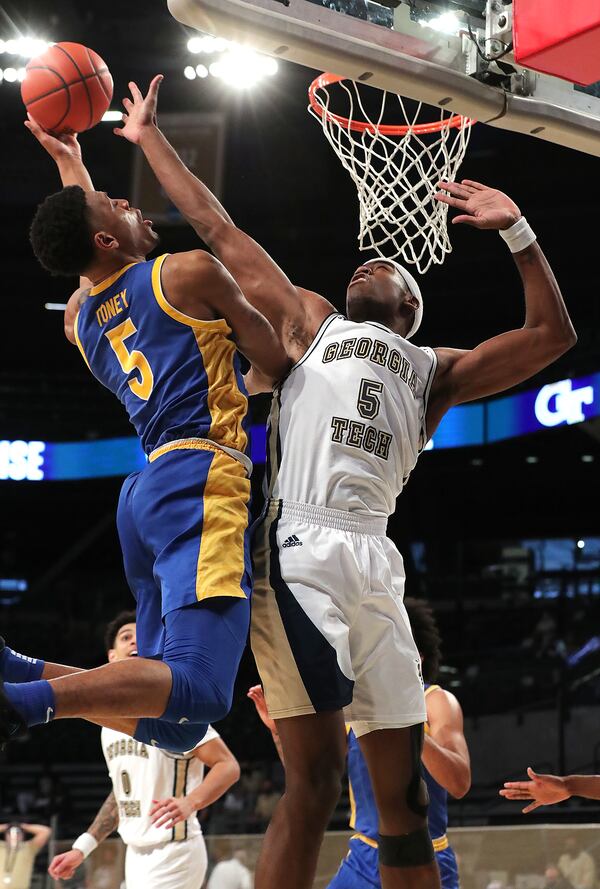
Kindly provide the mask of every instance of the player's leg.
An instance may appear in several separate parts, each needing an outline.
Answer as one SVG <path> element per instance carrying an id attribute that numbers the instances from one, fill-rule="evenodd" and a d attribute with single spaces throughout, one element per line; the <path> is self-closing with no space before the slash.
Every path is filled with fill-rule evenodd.
<path id="1" fill-rule="evenodd" d="M 0 636 L 0 676 L 2 680 L 11 683 L 20 683 L 44 679 L 48 680 L 75 673 L 84 672 L 84 668 L 74 667 L 52 663 L 22 655 L 5 645 L 4 640 Z M 133 736 L 137 726 L 138 719 L 116 718 L 109 720 L 99 721 L 91 718 L 87 721 Z"/>
<path id="2" fill-rule="evenodd" d="M 271 889 L 275 886 L 284 886 L 288 889 L 307 889 L 313 885 L 319 851 L 327 825 L 339 798 L 345 768 L 346 736 L 342 710 L 276 720 L 283 753 L 285 769 L 285 791 L 276 809 L 264 839 L 255 873 L 255 889 Z"/>
<path id="3" fill-rule="evenodd" d="M 255 574 L 252 620 L 252 647 L 262 681 L 270 714 L 276 721 L 282 747 L 286 780 L 285 791 L 266 834 L 256 871 L 256 889 L 272 889 L 276 886 L 299 889 L 312 886 L 322 837 L 339 796 L 345 766 L 346 738 L 342 709 L 352 698 L 353 678 L 349 675 L 348 626 L 341 606 L 334 601 L 332 593 L 343 571 L 333 530 L 307 523 L 306 518 L 286 519 L 278 505 L 274 503 L 256 531 L 254 556 Z M 350 600 L 355 593 L 351 578 L 343 576 L 345 597 Z M 290 546 L 288 541 L 294 533 L 303 546 Z"/>
<path id="4" fill-rule="evenodd" d="M 440 877 L 427 825 L 427 791 L 421 772 L 422 724 L 405 728 L 375 730 L 359 737 L 360 746 L 366 761 L 379 815 L 379 860 L 382 886 L 387 889 L 439 889 Z"/>
<path id="5" fill-rule="evenodd" d="M 353 700 L 346 714 L 358 739 L 368 768 L 379 817 L 379 855 L 381 879 L 384 889 L 439 889 L 439 875 L 427 826 L 427 792 L 421 773 L 421 749 L 426 712 L 419 657 L 401 596 L 405 579 L 402 558 L 392 543 L 384 537 L 364 535 L 362 542 L 362 558 L 369 595 L 364 598 L 350 633 L 350 647 L 356 680 Z"/>

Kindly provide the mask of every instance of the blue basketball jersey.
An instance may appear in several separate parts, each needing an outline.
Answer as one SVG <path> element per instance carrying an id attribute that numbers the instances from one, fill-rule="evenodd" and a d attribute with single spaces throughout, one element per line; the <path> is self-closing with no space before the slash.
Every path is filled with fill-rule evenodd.
<path id="1" fill-rule="evenodd" d="M 194 319 L 180 312 L 169 304 L 161 287 L 161 269 L 168 253 L 156 259 L 127 265 L 91 289 L 89 298 L 82 305 L 75 322 L 75 337 L 80 350 L 94 376 L 122 402 L 147 454 L 172 441 L 191 438 L 207 439 L 218 445 L 244 453 L 247 446 L 247 396 L 230 327 L 224 319 L 204 321 Z"/>

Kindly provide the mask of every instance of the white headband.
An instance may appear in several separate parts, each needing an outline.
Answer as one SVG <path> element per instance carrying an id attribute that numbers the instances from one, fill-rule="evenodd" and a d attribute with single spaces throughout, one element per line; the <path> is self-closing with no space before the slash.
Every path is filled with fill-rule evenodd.
<path id="1" fill-rule="evenodd" d="M 418 300 L 418 306 L 415 311 L 412 325 L 405 338 L 410 339 L 418 330 L 422 322 L 423 316 L 423 301 L 420 288 L 416 280 L 410 272 L 401 264 L 394 260 L 386 260 L 393 263 L 401 276 L 404 280 L 410 293 Z"/>

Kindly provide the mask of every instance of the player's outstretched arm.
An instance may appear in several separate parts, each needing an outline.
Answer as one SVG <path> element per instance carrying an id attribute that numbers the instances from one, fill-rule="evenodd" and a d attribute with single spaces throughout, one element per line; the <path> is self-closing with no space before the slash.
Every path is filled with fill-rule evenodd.
<path id="1" fill-rule="evenodd" d="M 577 338 L 555 277 L 539 245 L 535 241 L 513 255 L 523 283 L 525 299 L 525 321 L 522 328 L 502 334 L 484 342 L 472 350 L 437 349 L 438 367 L 428 407 L 428 430 L 431 434 L 445 412 L 453 405 L 498 393 L 526 380 L 551 363 L 575 344 Z M 522 218 L 519 208 L 503 193 L 471 180 L 463 180 L 462 184 L 442 182 L 436 198 L 462 212 L 452 221 L 483 229 L 508 230 Z"/>
<path id="2" fill-rule="evenodd" d="M 94 187 L 89 173 L 83 162 L 81 149 L 76 135 L 63 134 L 57 137 L 48 133 L 28 115 L 25 125 L 56 163 L 63 186 L 78 185 L 86 191 L 93 191 Z"/>
<path id="3" fill-rule="evenodd" d="M 505 798 L 512 800 L 532 800 L 523 810 L 523 813 L 529 813 L 543 805 L 552 805 L 568 799 L 573 796 L 577 796 L 596 800 L 600 799 L 600 775 L 571 775 L 563 777 L 545 774 L 537 774 L 530 766 L 527 770 L 530 781 L 505 782 L 504 787 L 498 793 Z"/>
<path id="4" fill-rule="evenodd" d="M 216 738 L 195 748 L 192 755 L 205 764 L 210 770 L 202 782 L 186 796 L 154 800 L 150 815 L 153 825 L 158 828 L 164 827 L 170 829 L 180 822 L 186 820 L 194 813 L 206 808 L 224 795 L 229 788 L 239 780 L 241 772 L 239 764 L 232 752 L 220 738 Z"/>
<path id="5" fill-rule="evenodd" d="M 446 789 L 455 798 L 463 798 L 471 787 L 471 773 L 469 752 L 464 735 L 462 710 L 455 696 L 442 689 L 436 689 L 426 696 L 428 728 L 425 737 L 422 759 L 425 766 L 436 782 Z"/>
<path id="6" fill-rule="evenodd" d="M 113 792 L 111 791 L 87 831 L 91 845 L 100 843 L 116 830 L 119 822 L 118 805 Z M 86 857 L 79 848 L 74 848 L 55 856 L 48 867 L 48 873 L 54 879 L 70 879 Z M 87 835 L 83 834 L 79 839 Z"/>
<path id="7" fill-rule="evenodd" d="M 219 261 L 203 250 L 169 255 L 162 266 L 162 284 L 166 297 L 171 304 L 186 315 L 203 320 L 214 318 L 225 318 L 231 328 L 238 348 L 263 377 L 275 383 L 285 375 L 290 365 L 287 355 L 271 324 L 262 314 L 247 301 L 231 275 Z"/>
<path id="8" fill-rule="evenodd" d="M 157 96 L 162 74 L 153 79 L 145 98 L 135 83 L 129 83 L 132 99 L 125 99 L 124 126 L 114 132 L 140 146 L 160 183 L 174 204 L 233 276 L 248 300 L 268 318 L 293 360 L 297 360 L 303 352 L 324 318 L 336 309 L 320 296 L 295 287 L 281 269 L 259 244 L 236 226 L 222 205 L 212 193 L 184 164 L 157 126 L 156 119 Z"/>

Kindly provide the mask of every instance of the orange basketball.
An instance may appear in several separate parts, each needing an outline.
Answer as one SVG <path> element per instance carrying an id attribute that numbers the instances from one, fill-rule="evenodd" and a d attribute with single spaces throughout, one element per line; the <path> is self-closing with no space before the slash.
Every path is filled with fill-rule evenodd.
<path id="1" fill-rule="evenodd" d="M 46 130 L 54 133 L 81 132 L 91 128 L 98 123 L 109 106 L 113 92 L 113 81 L 107 66 L 99 55 L 92 50 L 78 43 L 62 42 L 53 45 L 43 53 L 30 61 L 26 67 L 26 75 L 21 86 L 21 93 L 26 109 L 35 121 Z"/>

